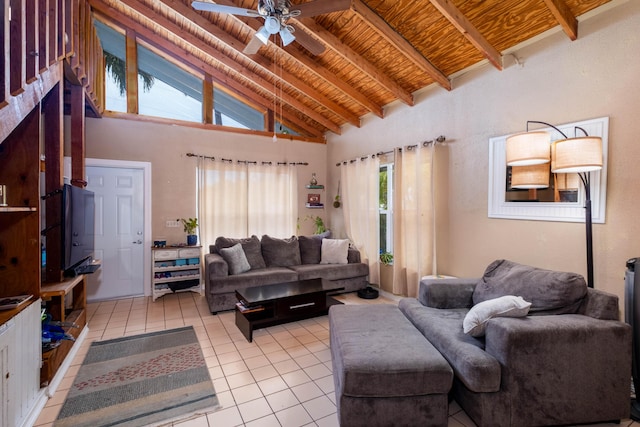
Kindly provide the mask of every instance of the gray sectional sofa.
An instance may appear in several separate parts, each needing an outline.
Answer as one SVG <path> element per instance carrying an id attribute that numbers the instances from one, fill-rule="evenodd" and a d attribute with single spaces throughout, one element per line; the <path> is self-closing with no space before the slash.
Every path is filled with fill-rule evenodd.
<path id="1" fill-rule="evenodd" d="M 619 319 L 618 297 L 587 287 L 583 277 L 577 274 L 545 270 L 498 259 L 488 266 L 481 279 L 422 279 L 418 297 L 401 299 L 397 307 L 426 340 L 430 342 L 452 368 L 454 376 L 450 394 L 478 426 L 510 426 L 514 427 L 581 424 L 620 420 L 629 417 L 631 365 L 631 327 Z M 382 339 L 382 334 L 374 329 L 367 335 L 350 336 L 354 326 L 352 321 L 344 322 L 332 308 L 330 314 L 335 381 L 337 394 L 346 393 L 341 385 L 355 372 L 367 372 L 372 382 L 384 380 L 367 363 L 355 364 L 350 360 L 349 349 L 353 342 Z M 389 363 L 405 360 L 404 348 L 390 348 L 375 356 Z M 428 425 L 428 419 L 419 420 L 420 414 L 416 409 L 413 414 L 399 420 L 400 425 Z M 363 325 L 377 318 L 376 307 L 372 305 L 370 314 L 359 312 L 358 321 Z M 342 409 L 339 404 L 339 418 L 347 421 L 358 414 L 341 414 Z M 513 307 L 506 309 L 501 305 L 506 299 Z M 431 355 L 424 355 L 426 361 L 439 361 Z M 357 391 L 356 396 L 367 396 L 366 391 Z M 348 399 L 338 394 L 338 403 Z M 349 310 L 352 306 L 343 306 L 341 311 Z"/>
<path id="2" fill-rule="evenodd" d="M 286 239 L 279 239 L 264 235 L 260 240 L 257 236 L 240 239 L 233 239 L 222 237 L 217 238 L 215 244 L 210 246 L 210 253 L 205 255 L 205 292 L 210 311 L 214 313 L 220 311 L 233 309 L 237 301 L 234 291 L 250 287 L 323 277 L 343 287 L 345 292 L 355 291 L 366 287 L 369 272 L 368 265 L 361 262 L 359 251 L 351 247 L 347 249 L 345 263 L 322 264 L 322 241 L 330 236 L 328 232 L 324 234 L 309 236 L 296 236 Z M 249 265 L 248 270 L 238 273 L 234 265 L 235 261 L 229 253 L 239 243 Z"/>

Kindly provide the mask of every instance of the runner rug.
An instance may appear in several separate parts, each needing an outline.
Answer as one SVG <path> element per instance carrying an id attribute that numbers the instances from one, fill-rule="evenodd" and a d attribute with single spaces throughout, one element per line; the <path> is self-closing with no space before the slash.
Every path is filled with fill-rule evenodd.
<path id="1" fill-rule="evenodd" d="M 186 419 L 198 413 L 210 412 L 220 406 L 195 332 L 190 326 L 181 328 L 97 342 L 92 343 L 55 422 L 54 427 L 142 426 Z"/>

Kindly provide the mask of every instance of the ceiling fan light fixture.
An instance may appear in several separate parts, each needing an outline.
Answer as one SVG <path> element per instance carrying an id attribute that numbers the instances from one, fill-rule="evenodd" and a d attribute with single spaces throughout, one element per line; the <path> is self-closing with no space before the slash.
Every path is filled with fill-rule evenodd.
<path id="1" fill-rule="evenodd" d="M 270 34 L 264 26 L 262 26 L 257 32 L 255 35 L 262 43 L 266 45 L 268 42 L 270 35 Z"/>
<path id="2" fill-rule="evenodd" d="M 283 27 L 280 31 L 279 33 L 282 41 L 283 46 L 287 46 L 295 40 L 295 37 L 292 32 L 288 27 Z"/>
<path id="3" fill-rule="evenodd" d="M 281 27 L 280 21 L 275 17 L 273 16 L 269 16 L 265 18 L 265 22 L 264 27 L 269 34 L 276 34 L 280 31 Z"/>

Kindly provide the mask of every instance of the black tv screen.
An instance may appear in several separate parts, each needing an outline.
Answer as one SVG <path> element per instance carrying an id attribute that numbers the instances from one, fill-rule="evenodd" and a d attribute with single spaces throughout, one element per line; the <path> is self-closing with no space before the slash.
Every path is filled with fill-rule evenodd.
<path id="1" fill-rule="evenodd" d="M 62 261 L 62 269 L 65 271 L 72 269 L 88 259 L 92 259 L 94 251 L 95 221 L 95 208 L 94 193 L 79 187 L 65 184 L 63 188 L 62 236 L 63 244 L 62 250 L 63 254 Z"/>

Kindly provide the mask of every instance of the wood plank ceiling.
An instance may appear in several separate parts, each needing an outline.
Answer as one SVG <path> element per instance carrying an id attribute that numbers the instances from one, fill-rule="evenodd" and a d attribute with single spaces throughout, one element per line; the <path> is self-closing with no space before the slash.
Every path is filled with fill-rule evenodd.
<path id="1" fill-rule="evenodd" d="M 438 86 L 438 90 L 453 90 L 449 76 L 486 60 L 499 72 L 503 66 L 502 53 L 555 27 L 563 29 L 568 42 L 579 37 L 577 17 L 605 4 L 611 0 L 351 0 L 347 10 L 309 17 L 291 18 L 296 38 L 311 37 L 325 47 L 324 52 L 314 55 L 296 42 L 284 47 L 276 34 L 252 56 L 242 51 L 265 21 L 261 18 L 195 11 L 190 0 L 87 0 L 97 16 L 104 16 L 135 33 L 139 38 L 211 77 L 213 81 L 275 115 L 276 119 L 305 136 L 320 138 L 328 131 L 340 134 L 342 125 L 360 126 L 362 116 L 370 114 L 383 118 L 385 105 L 397 101 L 413 106 L 415 92 L 432 85 Z M 258 0 L 216 0 L 217 4 L 252 9 L 257 9 Z M 291 0 L 293 8 L 306 0 Z"/>

